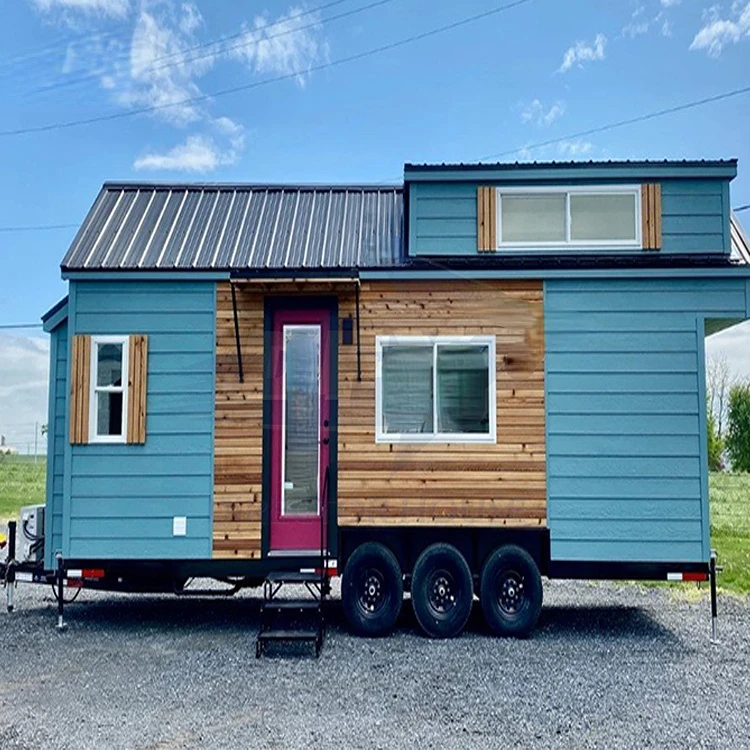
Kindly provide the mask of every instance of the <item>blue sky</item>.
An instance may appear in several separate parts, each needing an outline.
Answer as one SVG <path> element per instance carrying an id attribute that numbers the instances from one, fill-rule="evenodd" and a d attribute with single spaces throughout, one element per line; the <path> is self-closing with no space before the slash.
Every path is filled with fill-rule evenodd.
<path id="1" fill-rule="evenodd" d="M 741 171 L 732 186 L 733 205 L 750 203 L 750 94 L 588 137 L 570 137 L 577 132 L 750 85 L 750 1 L 713 3 L 708 0 L 621 0 L 617 2 L 533 0 L 434 36 L 346 64 L 315 68 L 509 4 L 510 0 L 465 0 L 461 3 L 418 0 L 312 0 L 308 2 L 207 0 L 16 0 L 4 4 L 0 40 L 0 133 L 111 114 L 118 118 L 90 125 L 0 137 L 0 227 L 79 223 L 106 179 L 254 181 L 397 181 L 405 161 L 471 161 L 517 149 L 502 159 L 696 158 L 739 157 Z M 58 266 L 75 229 L 1 233 L 0 324 L 33 321 L 65 292 Z M 210 96 L 219 90 L 284 76 L 284 80 L 225 96 Z M 152 113 L 128 117 L 129 111 L 162 106 Z M 185 99 L 205 95 L 204 101 L 180 105 Z M 538 149 L 533 144 L 553 139 L 560 142 Z"/>

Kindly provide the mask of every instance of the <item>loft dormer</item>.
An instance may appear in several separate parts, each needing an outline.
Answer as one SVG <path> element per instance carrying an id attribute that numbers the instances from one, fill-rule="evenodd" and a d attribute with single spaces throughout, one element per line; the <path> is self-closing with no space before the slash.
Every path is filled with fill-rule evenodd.
<path id="1" fill-rule="evenodd" d="M 405 165 L 409 256 L 439 258 L 554 256 L 640 256 L 644 253 L 713 258 L 729 255 L 731 245 L 729 183 L 736 175 L 736 160 L 716 161 L 611 162 L 449 165 Z"/>

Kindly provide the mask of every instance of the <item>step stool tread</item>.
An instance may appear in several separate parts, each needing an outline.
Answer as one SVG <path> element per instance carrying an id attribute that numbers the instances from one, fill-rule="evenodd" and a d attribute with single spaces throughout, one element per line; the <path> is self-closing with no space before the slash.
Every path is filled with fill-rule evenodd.
<path id="1" fill-rule="evenodd" d="M 269 573 L 265 579 L 270 583 L 318 583 L 322 580 L 319 572 L 283 571 Z"/>
<path id="2" fill-rule="evenodd" d="M 258 640 L 265 641 L 295 640 L 302 641 L 317 641 L 320 636 L 319 631 L 303 630 L 291 630 L 285 629 L 283 630 L 270 630 L 264 631 L 258 634 Z"/>
<path id="3" fill-rule="evenodd" d="M 262 608 L 272 610 L 305 610 L 310 611 L 319 610 L 321 605 L 320 601 L 311 599 L 304 600 L 280 599 L 265 600 L 262 604 Z"/>

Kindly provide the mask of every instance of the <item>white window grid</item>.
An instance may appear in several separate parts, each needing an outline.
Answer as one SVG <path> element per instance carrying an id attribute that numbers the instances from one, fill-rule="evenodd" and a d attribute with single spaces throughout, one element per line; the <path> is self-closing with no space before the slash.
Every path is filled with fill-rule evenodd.
<path id="1" fill-rule="evenodd" d="M 128 391 L 129 356 L 129 336 L 91 336 L 91 348 L 89 408 L 89 443 L 125 443 L 127 439 Z M 102 392 L 117 393 L 123 393 L 122 405 L 121 434 L 117 435 L 98 435 L 98 401 L 97 394 Z M 122 350 L 121 375 L 121 386 L 98 386 L 98 351 L 99 347 L 108 344 L 119 344 Z"/>
<path id="2" fill-rule="evenodd" d="M 642 248 L 641 189 L 641 185 L 603 185 L 605 186 L 533 187 L 506 187 L 496 188 L 496 210 L 497 248 L 502 250 L 517 248 L 526 250 L 533 249 L 545 250 L 559 248 L 568 250 L 598 248 Z M 565 194 L 565 232 L 566 238 L 563 242 L 554 241 L 502 242 L 502 195 L 515 196 L 532 195 L 560 195 Z M 622 240 L 571 240 L 571 195 L 613 195 L 632 195 L 634 202 L 634 239 Z"/>
<path id="3" fill-rule="evenodd" d="M 376 443 L 497 443 L 496 392 L 496 337 L 492 335 L 462 336 L 376 336 Z M 485 433 L 450 433 L 437 431 L 438 418 L 437 411 L 437 352 L 440 345 L 473 345 L 478 347 L 486 346 L 488 350 L 489 431 Z M 383 351 L 386 347 L 399 346 L 432 346 L 433 410 L 433 433 L 392 433 L 383 431 L 383 378 L 382 373 Z"/>

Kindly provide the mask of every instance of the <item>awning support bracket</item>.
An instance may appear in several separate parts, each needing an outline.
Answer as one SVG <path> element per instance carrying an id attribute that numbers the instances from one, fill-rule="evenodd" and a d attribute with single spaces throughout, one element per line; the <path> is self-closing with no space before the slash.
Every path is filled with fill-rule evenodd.
<path id="1" fill-rule="evenodd" d="M 235 284 L 230 282 L 232 301 L 235 338 L 238 365 L 239 379 L 239 383 L 244 383 L 244 376 L 239 329 L 239 324 Z"/>

